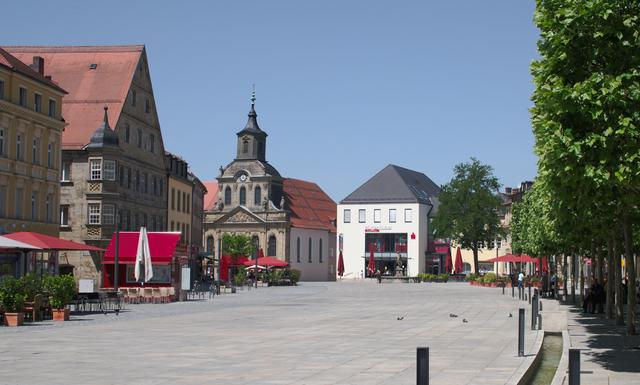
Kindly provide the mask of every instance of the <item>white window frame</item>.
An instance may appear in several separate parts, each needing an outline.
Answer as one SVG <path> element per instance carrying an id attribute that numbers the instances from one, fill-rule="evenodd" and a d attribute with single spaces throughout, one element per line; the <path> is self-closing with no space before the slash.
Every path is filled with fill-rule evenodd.
<path id="1" fill-rule="evenodd" d="M 39 152 L 40 144 L 40 138 L 35 138 L 33 139 L 32 146 L 32 163 L 36 165 L 40 165 L 40 150 Z"/>
<path id="2" fill-rule="evenodd" d="M 102 215 L 102 225 L 112 225 L 114 224 L 115 214 L 115 206 L 112 204 L 102 204 L 102 209 L 101 207 Z"/>
<path id="3" fill-rule="evenodd" d="M 91 225 L 100 225 L 101 223 L 101 204 L 96 202 L 92 203 L 88 203 L 88 224 Z"/>
<path id="4" fill-rule="evenodd" d="M 359 209 L 358 212 L 358 219 L 359 223 L 366 223 L 366 209 Z"/>
<path id="5" fill-rule="evenodd" d="M 404 211 L 404 222 L 407 223 L 412 223 L 412 209 L 410 208 L 405 208 Z"/>
<path id="6" fill-rule="evenodd" d="M 69 162 L 64 162 L 62 163 L 61 176 L 61 182 L 69 182 L 71 179 L 71 163 Z"/>
<path id="7" fill-rule="evenodd" d="M 68 205 L 60 205 L 60 226 L 67 227 L 69 227 L 69 210 L 70 206 Z"/>
<path id="8" fill-rule="evenodd" d="M 346 223 L 351 223 L 351 210 L 349 209 L 344 209 L 343 214 L 343 222 Z"/>
<path id="9" fill-rule="evenodd" d="M 35 92 L 34 93 L 34 111 L 37 112 L 42 112 L 42 103 L 43 97 L 41 93 Z M 39 100 L 39 104 L 38 102 Z"/>
<path id="10" fill-rule="evenodd" d="M 16 136 L 16 159 L 22 161 L 24 157 L 24 152 L 22 146 L 22 133 L 18 133 Z"/>
<path id="11" fill-rule="evenodd" d="M 381 209 L 374 209 L 374 223 L 380 223 L 381 221 Z"/>
<path id="12" fill-rule="evenodd" d="M 103 159 L 101 158 L 91 158 L 89 159 L 90 167 L 90 180 L 102 180 L 102 165 Z"/>
<path id="13" fill-rule="evenodd" d="M 103 180 L 114 181 L 116 180 L 116 161 L 114 160 L 103 160 L 102 164 L 103 170 Z"/>
<path id="14" fill-rule="evenodd" d="M 32 191 L 31 198 L 31 220 L 34 221 L 39 221 L 39 192 L 37 191 Z"/>
<path id="15" fill-rule="evenodd" d="M 397 217 L 396 213 L 396 209 L 389 209 L 389 223 L 396 223 Z"/>

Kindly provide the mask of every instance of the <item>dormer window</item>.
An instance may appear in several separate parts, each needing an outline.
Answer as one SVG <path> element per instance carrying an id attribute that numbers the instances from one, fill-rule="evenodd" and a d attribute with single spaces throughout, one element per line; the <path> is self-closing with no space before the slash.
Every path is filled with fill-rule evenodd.
<path id="1" fill-rule="evenodd" d="M 242 150 L 245 154 L 249 152 L 249 141 L 246 139 L 244 139 L 242 144 L 243 144 Z"/>

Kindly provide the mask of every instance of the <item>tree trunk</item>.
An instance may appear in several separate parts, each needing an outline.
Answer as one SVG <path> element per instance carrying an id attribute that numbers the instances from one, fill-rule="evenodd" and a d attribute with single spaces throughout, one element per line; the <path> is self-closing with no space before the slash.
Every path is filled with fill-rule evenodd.
<path id="1" fill-rule="evenodd" d="M 613 319 L 613 313 L 614 291 L 614 283 L 615 279 L 613 266 L 614 262 L 613 237 L 611 235 L 607 240 L 607 269 L 606 292 L 606 301 L 605 314 L 607 319 Z"/>
<path id="2" fill-rule="evenodd" d="M 579 276 L 579 294 L 580 302 L 583 306 L 584 304 L 585 283 L 584 270 L 584 261 L 582 257 L 578 257 L 577 264 L 578 262 Z"/>
<path id="3" fill-rule="evenodd" d="M 601 286 L 604 282 L 603 277 L 603 268 L 604 260 L 602 250 L 601 248 L 597 248 L 596 251 L 596 277 L 597 281 Z"/>
<path id="4" fill-rule="evenodd" d="M 568 261 L 567 260 L 568 258 L 566 254 L 563 254 L 563 272 L 562 276 L 563 280 L 563 301 L 567 301 L 568 299 L 568 295 L 567 297 L 568 291 L 568 264 L 567 266 Z"/>
<path id="5" fill-rule="evenodd" d="M 622 299 L 621 274 L 621 263 L 620 252 L 618 248 L 618 242 L 614 235 L 613 247 L 614 257 L 613 267 L 614 271 L 614 279 L 615 301 L 615 317 L 617 325 L 624 325 L 624 312 Z"/>
<path id="6" fill-rule="evenodd" d="M 636 316 L 635 312 L 636 306 L 636 286 L 635 288 L 636 281 L 635 258 L 633 250 L 632 225 L 627 211 L 624 216 L 623 223 L 624 231 L 624 243 L 626 263 L 626 270 L 628 279 L 627 286 L 627 335 L 636 335 Z"/>
<path id="7" fill-rule="evenodd" d="M 572 303 L 575 304 L 576 302 L 576 259 L 575 254 L 572 254 L 571 257 L 571 287 L 571 291 Z"/>
<path id="8" fill-rule="evenodd" d="M 476 275 L 479 274 L 479 270 L 478 251 L 478 247 L 476 243 L 474 243 L 472 247 L 474 264 L 474 271 Z"/>

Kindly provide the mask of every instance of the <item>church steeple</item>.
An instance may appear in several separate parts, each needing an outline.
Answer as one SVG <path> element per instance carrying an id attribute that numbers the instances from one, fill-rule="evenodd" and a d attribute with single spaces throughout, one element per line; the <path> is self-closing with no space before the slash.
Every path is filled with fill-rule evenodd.
<path id="1" fill-rule="evenodd" d="M 255 91 L 253 91 L 250 99 L 251 101 L 251 108 L 248 115 L 248 120 L 246 126 L 241 131 L 237 133 L 238 138 L 237 145 L 237 154 L 236 159 L 254 159 L 266 162 L 266 140 L 267 134 L 263 131 L 260 128 L 257 121 L 257 114 L 255 110 Z"/>
<path id="2" fill-rule="evenodd" d="M 96 129 L 90 139 L 90 143 L 85 147 L 89 148 L 93 148 L 109 146 L 118 147 L 119 143 L 119 139 L 117 134 L 111 129 L 109 124 L 107 110 L 108 112 L 108 107 L 104 105 L 104 115 L 102 124 Z"/>

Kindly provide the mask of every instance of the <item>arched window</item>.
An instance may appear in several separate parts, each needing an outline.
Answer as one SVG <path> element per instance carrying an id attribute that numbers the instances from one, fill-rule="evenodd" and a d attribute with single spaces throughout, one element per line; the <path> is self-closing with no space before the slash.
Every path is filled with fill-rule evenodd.
<path id="1" fill-rule="evenodd" d="M 231 205 L 231 190 L 229 186 L 228 185 L 225 189 L 225 193 L 224 202 L 225 205 Z"/>
<path id="2" fill-rule="evenodd" d="M 206 250 L 207 254 L 212 255 L 214 255 L 215 250 L 214 241 L 214 237 L 212 236 L 208 236 L 206 242 Z"/>
<path id="3" fill-rule="evenodd" d="M 246 189 L 244 186 L 240 188 L 239 199 L 239 204 L 241 205 L 245 205 L 246 203 Z"/>
<path id="4" fill-rule="evenodd" d="M 276 256 L 276 237 L 273 235 L 272 234 L 269 238 L 268 243 L 268 256 Z"/>
<path id="5" fill-rule="evenodd" d="M 312 263 L 312 238 L 309 238 L 308 243 L 308 262 L 311 263 Z"/>
<path id="6" fill-rule="evenodd" d="M 319 239 L 319 263 L 322 263 L 323 259 L 323 240 L 321 239 Z"/>
<path id="7" fill-rule="evenodd" d="M 254 203 L 257 207 L 258 206 L 261 204 L 261 190 L 260 186 L 256 186 L 255 190 L 254 191 Z"/>
<path id="8" fill-rule="evenodd" d="M 249 141 L 247 140 L 243 140 L 243 153 L 245 153 L 245 154 L 249 152 Z"/>
<path id="9" fill-rule="evenodd" d="M 296 246 L 296 259 L 297 263 L 300 263 L 301 261 L 300 255 L 301 251 L 301 241 L 300 237 L 297 237 Z"/>
<path id="10" fill-rule="evenodd" d="M 252 257 L 253 259 L 257 258 L 257 257 L 259 254 L 260 245 L 259 238 L 256 234 L 252 238 L 252 243 L 254 247 L 254 251 Z"/>

